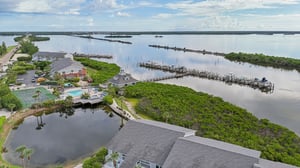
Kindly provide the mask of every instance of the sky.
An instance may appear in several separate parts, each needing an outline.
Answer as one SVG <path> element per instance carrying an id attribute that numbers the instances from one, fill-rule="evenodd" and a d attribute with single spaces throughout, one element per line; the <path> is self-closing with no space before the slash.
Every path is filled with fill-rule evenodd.
<path id="1" fill-rule="evenodd" d="M 300 0 L 0 0 L 0 31 L 225 31 L 232 30 L 241 31 L 254 30 L 258 31 L 263 30 L 281 30 L 300 31 Z"/>

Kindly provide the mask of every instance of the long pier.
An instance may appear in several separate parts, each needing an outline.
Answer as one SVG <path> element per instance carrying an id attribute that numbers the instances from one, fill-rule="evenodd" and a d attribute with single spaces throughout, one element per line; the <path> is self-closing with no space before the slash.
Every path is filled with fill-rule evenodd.
<path id="1" fill-rule="evenodd" d="M 107 59 L 111 59 L 114 57 L 111 55 L 104 55 L 94 54 L 90 54 L 76 53 L 76 52 L 72 54 L 76 57 L 80 57 L 95 58 L 102 58 Z"/>
<path id="2" fill-rule="evenodd" d="M 114 40 L 110 39 L 100 38 L 93 37 L 89 35 L 90 36 L 85 36 L 79 35 L 81 36 L 74 36 L 77 37 L 84 38 L 98 40 L 111 42 L 115 42 L 125 44 L 132 44 L 132 42 L 119 40 Z"/>
<path id="3" fill-rule="evenodd" d="M 138 64 L 140 65 L 138 66 L 147 68 L 160 70 L 169 72 L 173 73 L 177 73 L 174 75 L 163 77 L 156 78 L 145 80 L 146 81 L 157 81 L 175 78 L 180 78 L 186 76 L 191 76 L 213 80 L 216 80 L 224 82 L 227 84 L 238 84 L 242 86 L 248 86 L 255 89 L 258 89 L 263 92 L 270 92 L 272 93 L 274 89 L 274 85 L 273 83 L 268 81 L 264 78 L 261 80 L 257 79 L 259 78 L 254 78 L 238 77 L 232 74 L 226 75 L 221 75 L 217 73 L 205 71 L 202 71 L 194 69 L 187 69 L 186 67 L 182 66 L 174 66 L 162 65 L 152 62 L 143 62 Z"/>
<path id="4" fill-rule="evenodd" d="M 152 82 L 166 80 L 168 79 L 181 78 L 185 76 L 187 76 L 190 74 L 186 73 L 182 73 L 184 74 L 179 74 L 171 75 L 160 77 L 154 78 L 143 80 L 143 82 Z"/>
<path id="5" fill-rule="evenodd" d="M 226 53 L 219 52 L 215 52 L 203 50 L 198 50 L 185 48 L 173 47 L 168 46 L 156 45 L 149 45 L 149 47 L 158 48 L 165 49 L 169 50 L 168 49 L 177 51 L 190 52 L 198 53 L 203 54 L 207 54 L 219 56 L 223 56 L 222 57 L 226 56 Z"/>

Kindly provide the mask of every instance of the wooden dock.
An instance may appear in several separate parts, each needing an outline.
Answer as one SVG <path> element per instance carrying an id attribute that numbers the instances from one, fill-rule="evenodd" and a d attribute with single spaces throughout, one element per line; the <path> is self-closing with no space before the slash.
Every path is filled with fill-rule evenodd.
<path id="1" fill-rule="evenodd" d="M 80 105 L 90 104 L 92 105 L 101 103 L 103 100 L 102 98 L 87 99 L 82 99 L 78 98 L 80 99 L 73 99 L 73 103 L 75 106 Z"/>
<path id="2" fill-rule="evenodd" d="M 181 78 L 185 76 L 188 76 L 188 73 L 184 73 L 182 74 L 178 74 L 166 76 L 154 78 L 143 80 L 143 82 L 152 82 L 166 80 L 168 79 Z"/>
<path id="3" fill-rule="evenodd" d="M 114 57 L 111 55 L 104 55 L 94 54 L 90 54 L 76 53 L 76 52 L 72 54 L 76 57 L 80 57 L 95 58 L 102 58 L 107 59 L 111 59 Z"/>
<path id="4" fill-rule="evenodd" d="M 185 48 L 173 47 L 168 46 L 156 45 L 149 45 L 149 47 L 158 48 L 165 49 L 169 50 L 168 49 L 177 51 L 190 52 L 198 53 L 203 54 L 208 54 L 213 55 L 220 56 L 224 57 L 226 54 L 227 53 L 215 52 L 203 50 L 198 50 Z"/>
<path id="5" fill-rule="evenodd" d="M 264 78 L 261 80 L 257 79 L 259 78 L 254 78 L 238 77 L 232 74 L 225 75 L 221 75 L 217 73 L 205 71 L 202 71 L 194 69 L 187 69 L 186 67 L 182 66 L 174 66 L 162 65 L 152 62 L 143 62 L 138 64 L 140 65 L 138 66 L 147 68 L 160 70 L 169 72 L 174 73 L 176 73 L 176 75 L 172 75 L 164 77 L 160 77 L 146 80 L 144 81 L 157 81 L 175 78 L 180 78 L 186 76 L 191 76 L 208 79 L 212 80 L 216 80 L 224 82 L 227 84 L 238 84 L 242 86 L 248 86 L 254 89 L 258 89 L 264 92 L 268 92 L 272 93 L 274 89 L 274 85 L 273 83 L 268 81 Z"/>
<path id="6" fill-rule="evenodd" d="M 132 42 L 120 40 L 114 40 L 110 39 L 100 38 L 93 37 L 89 35 L 90 36 L 74 36 L 77 37 L 84 38 L 98 40 L 111 42 L 115 42 L 125 44 L 132 44 Z"/>

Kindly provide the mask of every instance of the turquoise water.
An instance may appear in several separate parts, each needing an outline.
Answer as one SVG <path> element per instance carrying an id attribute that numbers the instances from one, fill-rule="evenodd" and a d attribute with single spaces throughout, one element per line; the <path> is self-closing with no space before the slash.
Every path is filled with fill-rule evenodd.
<path id="1" fill-rule="evenodd" d="M 71 90 L 73 91 L 68 91 L 67 94 L 73 97 L 77 97 L 82 95 L 83 91 L 81 90 Z"/>

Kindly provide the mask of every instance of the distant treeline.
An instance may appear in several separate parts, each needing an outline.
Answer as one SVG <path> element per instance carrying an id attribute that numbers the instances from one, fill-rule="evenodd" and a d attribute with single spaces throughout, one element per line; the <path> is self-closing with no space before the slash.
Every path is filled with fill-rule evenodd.
<path id="1" fill-rule="evenodd" d="M 236 53 L 232 53 L 234 52 L 227 54 L 226 53 L 225 58 L 231 61 L 245 62 L 257 65 L 264 66 L 268 66 L 276 68 L 280 68 L 290 70 L 294 70 L 294 69 L 300 72 L 300 60 L 298 59 L 283 57 L 269 56 L 262 54 L 258 54 L 242 53 L 243 52 Z"/>
<path id="2" fill-rule="evenodd" d="M 300 138 L 293 132 L 284 127 L 272 123 L 265 119 L 259 119 L 244 109 L 224 101 L 221 98 L 212 96 L 205 93 L 195 91 L 189 88 L 174 85 L 154 83 L 137 83 L 136 85 L 126 87 L 125 94 L 126 98 L 134 98 L 139 100 L 135 108 L 138 114 L 143 114 L 148 116 L 155 120 L 162 121 L 192 129 L 197 130 L 197 135 L 203 137 L 211 138 L 235 144 L 260 151 L 262 152 L 261 157 L 267 159 L 291 164 L 300 166 Z"/>
<path id="3" fill-rule="evenodd" d="M 110 34 L 119 35 L 158 35 L 156 34 L 163 35 L 183 35 L 187 34 L 202 35 L 246 35 L 250 34 L 267 35 L 280 34 L 291 35 L 296 34 L 300 34 L 300 31 L 118 31 L 114 32 L 110 31 L 70 31 L 52 32 L 49 31 L 45 32 L 0 32 L 0 35 L 24 35 L 25 33 L 29 33 L 35 35 L 80 35 L 99 34 L 103 34 L 112 35 Z"/>
<path id="4" fill-rule="evenodd" d="M 128 35 L 108 35 L 110 36 L 105 36 L 105 38 L 132 38 L 132 36 Z"/>
<path id="5" fill-rule="evenodd" d="M 51 39 L 48 37 L 41 37 L 33 35 L 31 35 L 28 37 L 30 41 L 47 41 Z M 14 41 L 18 42 L 22 40 L 22 39 L 26 37 L 24 34 L 23 36 L 19 36 L 14 38 Z"/>

